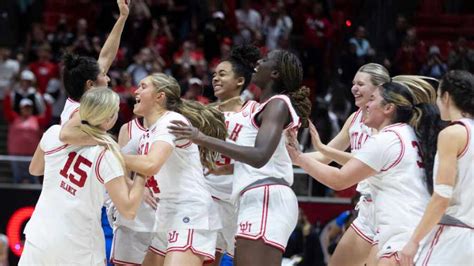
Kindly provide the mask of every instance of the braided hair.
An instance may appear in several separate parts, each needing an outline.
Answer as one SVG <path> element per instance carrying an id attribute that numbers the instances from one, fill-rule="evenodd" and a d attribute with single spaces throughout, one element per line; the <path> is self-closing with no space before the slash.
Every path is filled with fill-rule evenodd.
<path id="1" fill-rule="evenodd" d="M 278 93 L 286 93 L 289 97 L 294 108 L 301 120 L 301 127 L 308 127 L 308 120 L 311 110 L 311 102 L 309 98 L 310 91 L 309 88 L 301 85 L 303 77 L 303 70 L 301 62 L 298 57 L 294 54 L 284 50 L 276 50 L 271 53 L 275 53 L 276 70 L 278 71 L 280 75 L 278 80 L 276 80 L 273 86 L 273 90 Z"/>

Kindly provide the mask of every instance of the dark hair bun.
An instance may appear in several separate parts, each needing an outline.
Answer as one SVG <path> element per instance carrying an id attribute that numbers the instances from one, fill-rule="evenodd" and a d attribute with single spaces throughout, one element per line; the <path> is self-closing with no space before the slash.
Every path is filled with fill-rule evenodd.
<path id="1" fill-rule="evenodd" d="M 256 62 L 261 58 L 260 51 L 256 46 L 250 45 L 241 45 L 235 47 L 231 50 L 230 57 L 231 60 L 234 60 L 242 64 L 246 67 L 247 67 L 251 69 L 255 68 Z"/>
<path id="2" fill-rule="evenodd" d="M 71 69 L 75 67 L 79 64 L 79 56 L 73 54 L 67 53 L 65 55 L 64 53 L 63 59 L 64 65 L 67 69 Z"/>

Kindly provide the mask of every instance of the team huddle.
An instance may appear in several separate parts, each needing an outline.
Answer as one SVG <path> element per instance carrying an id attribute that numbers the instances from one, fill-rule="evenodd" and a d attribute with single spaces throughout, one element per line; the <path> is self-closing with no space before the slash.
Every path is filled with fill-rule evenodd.
<path id="1" fill-rule="evenodd" d="M 472 193 L 474 174 L 474 75 L 464 71 L 450 71 L 439 81 L 424 77 L 403 75 L 391 78 L 384 66 L 372 63 L 362 66 L 355 75 L 352 90 L 358 110 L 349 117 L 338 135 L 326 145 L 321 142 L 316 128 L 309 120 L 311 105 L 308 88 L 302 86 L 303 70 L 297 55 L 284 50 L 275 50 L 262 57 L 258 48 L 250 45 L 234 47 L 229 57 L 222 60 L 213 73 L 212 84 L 217 102 L 207 105 L 182 99 L 180 85 L 172 76 L 155 72 L 141 80 L 135 94 L 134 119 L 121 127 L 117 142 L 107 133 L 117 122 L 120 96 L 107 87 L 107 72 L 115 58 L 128 12 L 126 0 L 118 0 L 120 15 L 102 49 L 98 59 L 68 54 L 64 56 L 63 82 L 69 97 L 61 115 L 61 125 L 53 125 L 44 134 L 30 164 L 30 174 L 44 176 L 42 191 L 34 212 L 25 229 L 26 241 L 19 265 L 104 265 L 108 259 L 116 265 L 218 265 L 223 254 L 233 256 L 235 265 L 280 265 L 289 238 L 297 223 L 298 203 L 293 190 L 293 165 L 299 166 L 315 179 L 333 189 L 340 190 L 356 185 L 362 196 L 357 206 L 359 215 L 344 235 L 330 260 L 329 265 L 465 265 L 474 262 L 474 214 Z M 105 204 L 114 233 L 111 258 L 106 258 L 100 211 Z M 299 128 L 309 126 L 315 153 L 301 153 L 296 136 Z M 242 101 L 240 94 L 251 82 L 263 90 L 259 101 Z M 335 160 L 342 168 L 327 166 Z"/>

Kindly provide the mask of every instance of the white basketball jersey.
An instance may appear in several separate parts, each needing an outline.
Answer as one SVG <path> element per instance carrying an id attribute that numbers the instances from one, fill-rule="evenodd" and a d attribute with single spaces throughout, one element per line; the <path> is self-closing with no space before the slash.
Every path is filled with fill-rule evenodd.
<path id="1" fill-rule="evenodd" d="M 178 113 L 169 111 L 158 119 L 140 139 L 140 153 L 146 152 L 156 141 L 163 141 L 173 146 L 173 151 L 158 173 L 154 177 L 157 183 L 157 187 L 159 194 L 159 200 L 157 212 L 156 231 L 163 231 L 189 229 L 196 229 L 213 230 L 212 226 L 214 222 L 209 220 L 209 210 L 211 209 L 213 201 L 204 177 L 199 151 L 197 145 L 188 140 L 175 141 L 176 137 L 169 132 L 168 126 L 172 125 L 170 121 L 175 120 L 182 121 L 189 125 L 188 119 Z"/>
<path id="2" fill-rule="evenodd" d="M 226 142 L 235 143 L 235 142 L 239 136 L 242 129 L 242 125 L 238 122 L 242 120 L 252 112 L 252 108 L 256 108 L 258 102 L 252 101 L 247 101 L 242 107 L 239 112 L 224 112 L 225 121 L 227 129 L 228 136 L 227 137 Z M 234 175 L 216 175 L 210 174 L 206 176 L 206 181 L 210 188 L 212 196 L 217 198 L 221 200 L 230 200 L 232 193 L 233 179 Z M 221 166 L 233 164 L 234 160 L 224 155 L 219 155 L 218 161 L 216 162 L 217 166 Z"/>
<path id="3" fill-rule="evenodd" d="M 53 255 L 65 258 L 76 263 L 85 265 L 93 261 L 97 263 L 103 262 L 105 258 L 105 243 L 101 223 L 101 209 L 104 203 L 104 198 L 106 190 L 104 184 L 115 178 L 124 175 L 122 167 L 114 154 L 100 146 L 71 146 L 61 143 L 59 139 L 60 125 L 55 125 L 48 129 L 44 134 L 40 143 L 40 147 L 45 153 L 45 163 L 43 187 L 34 212 L 25 229 L 26 239 L 39 248 Z"/>
<path id="4" fill-rule="evenodd" d="M 472 228 L 474 228 L 474 152 L 474 119 L 461 119 L 459 120 L 452 123 L 454 123 L 463 125 L 466 129 L 467 133 L 467 142 L 465 147 L 462 152 L 458 157 L 457 162 L 457 175 L 452 198 L 451 199 L 450 204 L 445 213 L 461 221 Z M 438 154 L 435 158 L 434 175 L 437 175 L 438 163 Z"/>
<path id="5" fill-rule="evenodd" d="M 130 220 L 118 215 L 114 224 L 114 225 L 119 226 L 124 226 L 133 230 L 137 232 L 152 232 L 154 228 L 155 222 L 155 210 L 150 206 L 146 203 L 142 201 L 136 215 L 134 220 Z M 140 139 L 143 134 L 147 132 L 146 128 L 141 124 L 138 118 L 135 118 L 127 123 L 127 130 L 129 138 L 129 143 L 136 143 L 133 148 L 131 146 L 127 145 L 130 151 L 126 152 L 124 148 L 121 152 L 132 154 L 138 154 L 139 149 L 138 144 Z M 153 176 L 151 179 L 147 180 L 146 186 L 153 192 L 159 190 L 156 181 Z M 157 193 L 153 195 L 157 198 Z"/>
<path id="6" fill-rule="evenodd" d="M 372 130 L 363 123 L 363 113 L 361 108 L 355 114 L 352 120 L 351 124 L 349 128 L 350 143 L 351 151 L 352 153 L 356 153 L 362 146 L 372 134 Z M 365 179 L 364 181 L 359 182 L 357 186 L 357 191 L 363 194 L 370 194 L 370 187 Z"/>
<path id="7" fill-rule="evenodd" d="M 241 117 L 234 122 L 240 125 L 241 129 L 235 141 L 237 145 L 246 146 L 254 146 L 256 138 L 258 133 L 259 127 L 255 121 L 257 116 L 271 100 L 283 100 L 287 105 L 290 115 L 290 122 L 283 132 L 279 142 L 270 160 L 262 168 L 255 168 L 247 164 L 235 161 L 234 168 L 233 197 L 236 197 L 243 189 L 259 180 L 270 177 L 283 179 L 291 186 L 293 183 L 293 166 L 285 145 L 285 130 L 299 127 L 300 123 L 300 119 L 294 109 L 288 96 L 284 95 L 277 95 L 272 97 L 262 104 L 258 105 L 254 102 L 249 111 L 243 112 Z"/>
<path id="8" fill-rule="evenodd" d="M 73 100 L 74 99 L 68 98 L 65 103 L 63 110 L 60 116 L 61 121 L 61 125 L 62 125 L 72 118 L 72 117 L 75 113 L 79 111 L 80 103 Z"/>
<path id="9" fill-rule="evenodd" d="M 127 123 L 127 128 L 128 136 L 130 140 L 134 138 L 139 138 L 145 133 L 147 129 L 141 123 L 139 118 L 135 118 Z"/>
<path id="10" fill-rule="evenodd" d="M 382 129 L 378 134 L 371 136 L 359 151 L 355 154 L 355 158 L 366 164 L 378 172 L 377 174 L 367 179 L 376 198 L 375 202 L 376 224 L 379 234 L 378 238 L 381 245 L 396 231 L 406 231 L 414 230 L 421 218 L 424 212 L 430 197 L 425 179 L 425 172 L 421 156 L 421 152 L 417 138 L 412 127 L 403 123 L 396 123 L 388 126 Z"/>

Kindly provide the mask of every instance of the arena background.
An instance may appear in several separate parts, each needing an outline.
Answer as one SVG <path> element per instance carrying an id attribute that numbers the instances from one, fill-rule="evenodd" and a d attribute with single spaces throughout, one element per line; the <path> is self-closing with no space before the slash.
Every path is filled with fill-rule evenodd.
<path id="1" fill-rule="evenodd" d="M 438 78 L 450 69 L 474 70 L 474 2 L 469 0 L 284 0 L 277 1 L 201 0 L 132 0 L 132 8 L 122 36 L 121 46 L 109 74 L 111 78 L 110 87 L 121 94 L 121 112 L 117 127 L 132 118 L 133 91 L 142 76 L 152 72 L 161 71 L 171 74 L 178 79 L 183 89 L 183 97 L 207 103 L 214 100 L 210 82 L 213 69 L 221 58 L 225 57 L 233 45 L 252 43 L 260 47 L 263 54 L 277 48 L 288 49 L 298 54 L 304 65 L 304 84 L 310 87 L 313 106 L 311 118 L 317 126 L 325 143 L 338 132 L 346 118 L 355 108 L 350 90 L 353 77 L 359 66 L 369 62 L 377 62 L 387 67 L 393 77 L 398 74 L 420 74 Z M 22 231 L 40 193 L 41 180 L 23 174 L 41 134 L 47 126 L 57 123 L 66 98 L 60 79 L 61 56 L 65 51 L 96 57 L 118 14 L 115 0 L 1 0 L 0 7 L 0 125 L 0 233 L 8 235 L 10 243 L 9 254 L 10 265 L 16 265 L 23 238 Z M 325 224 L 343 211 L 351 209 L 350 199 L 354 195 L 354 188 L 340 192 L 333 191 L 313 180 L 299 169 L 295 169 L 295 183 L 293 187 L 299 198 L 301 209 L 316 235 Z M 13 94 L 23 86 L 27 86 L 29 91 L 43 108 L 37 106 L 34 115 L 42 116 L 42 127 L 26 132 L 12 125 L 12 114 L 18 111 L 18 105 L 13 102 Z M 308 151 L 312 148 L 307 132 L 303 130 L 300 134 L 301 147 Z M 251 84 L 242 97 L 258 99 L 260 90 Z M 293 254 L 305 253 L 304 246 Z"/>

